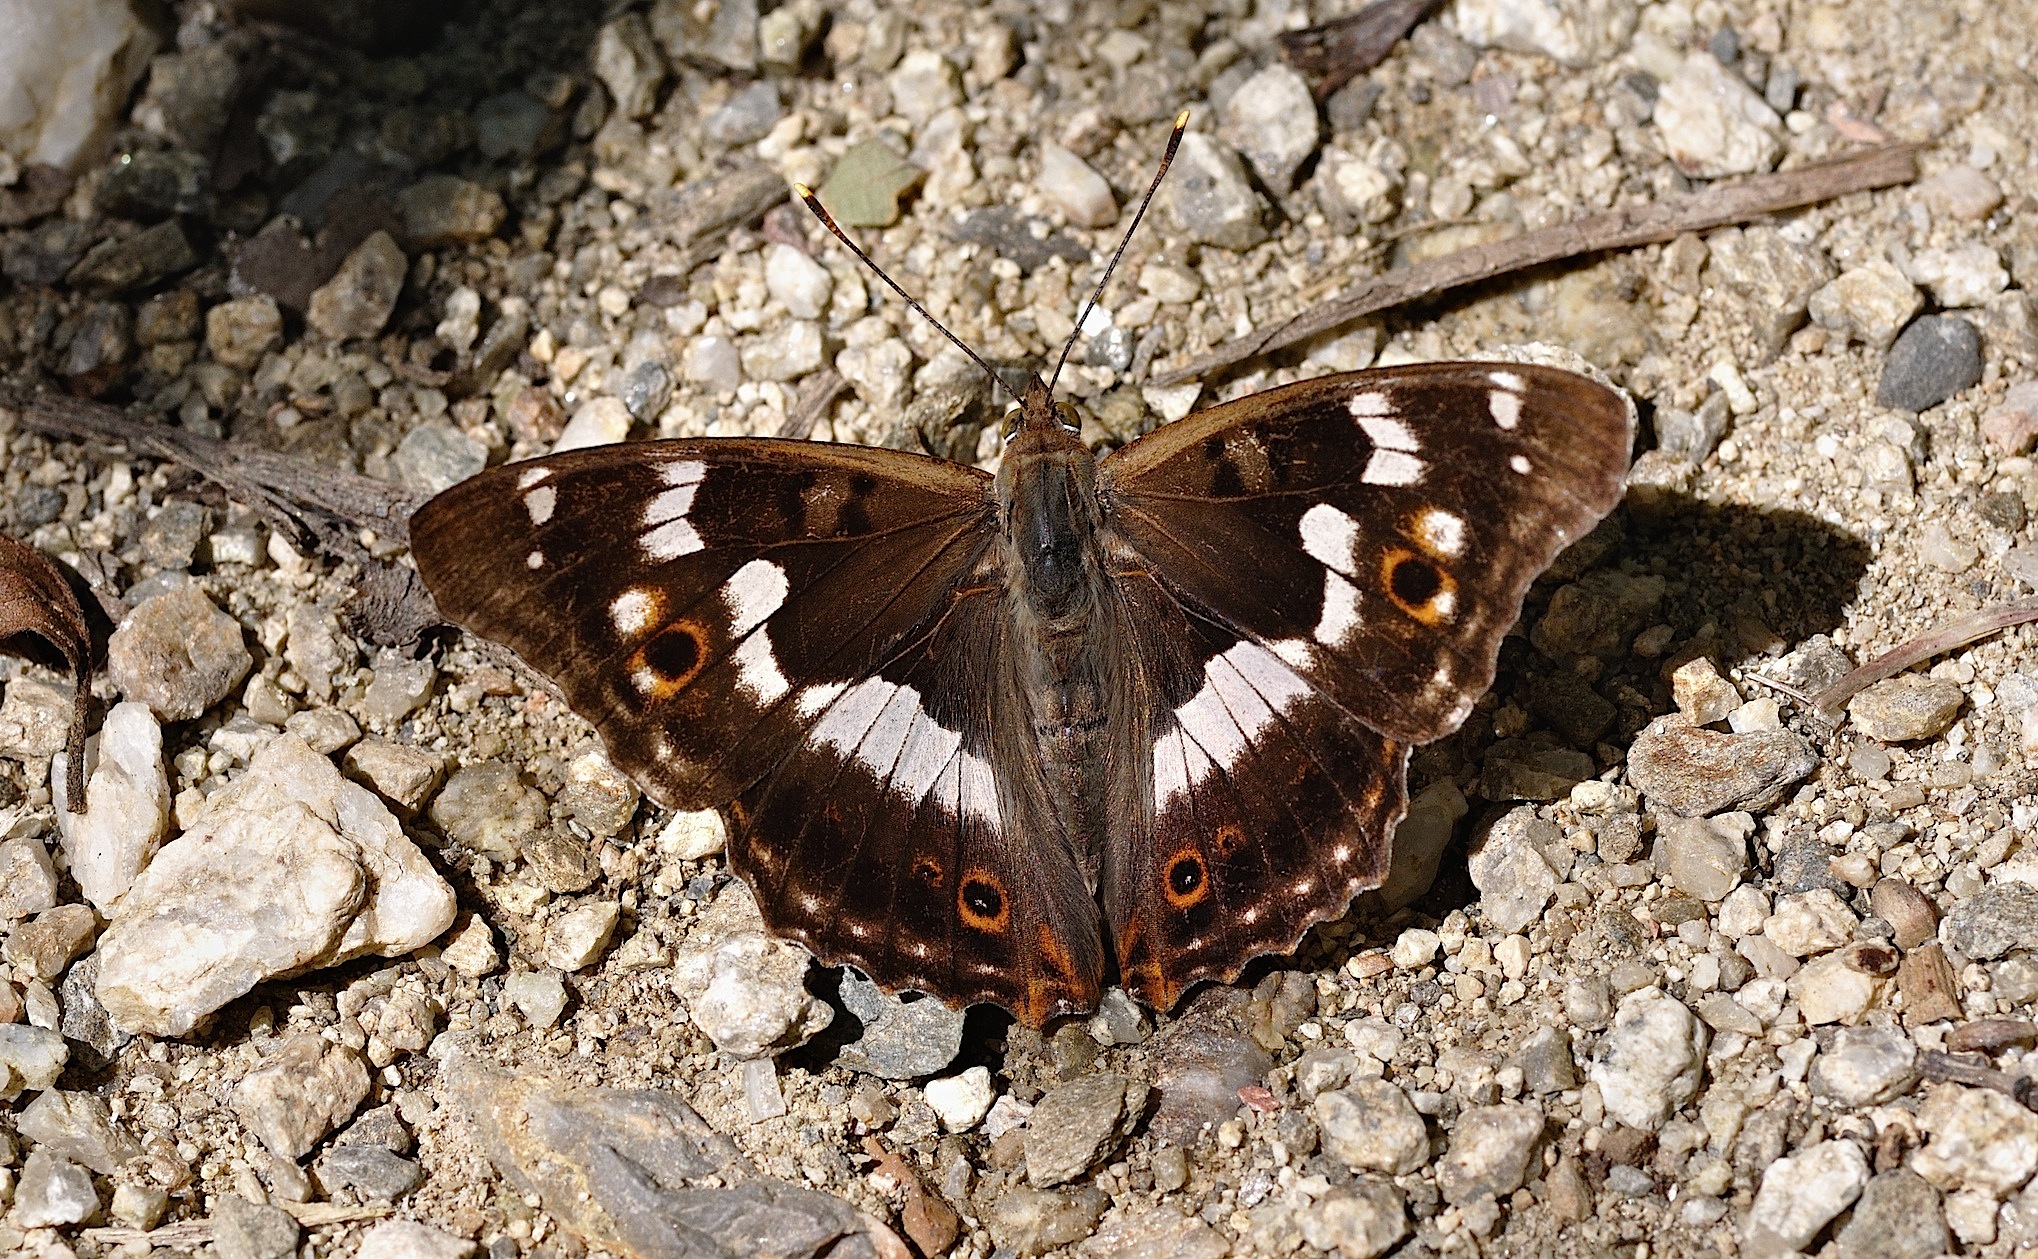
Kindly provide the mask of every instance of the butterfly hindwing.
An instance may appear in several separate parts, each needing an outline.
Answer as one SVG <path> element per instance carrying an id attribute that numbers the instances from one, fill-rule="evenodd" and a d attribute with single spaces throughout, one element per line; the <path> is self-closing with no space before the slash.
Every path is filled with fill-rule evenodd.
<path id="1" fill-rule="evenodd" d="M 1220 405 L 1158 430 L 1105 459 L 1098 470 L 1110 528 L 1142 555 L 1186 604 L 1241 635 L 1278 649 L 1341 709 L 1399 742 L 1426 743 L 1455 728 L 1492 681 L 1500 640 L 1514 624 L 1530 582 L 1618 502 L 1632 435 L 1627 403 L 1615 392 L 1570 372 L 1530 365 L 1452 363 L 1416 365 L 1317 378 Z"/>

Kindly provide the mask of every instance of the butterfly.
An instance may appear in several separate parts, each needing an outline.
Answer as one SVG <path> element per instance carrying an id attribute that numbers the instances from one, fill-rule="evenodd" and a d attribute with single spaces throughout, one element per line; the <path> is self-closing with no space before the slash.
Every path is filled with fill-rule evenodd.
<path id="1" fill-rule="evenodd" d="M 748 883 L 769 929 L 891 988 L 1004 1006 L 1029 1026 L 1095 1007 L 1109 978 L 1162 1011 L 1200 980 L 1231 980 L 1256 956 L 1284 952 L 1386 877 L 1411 748 L 1453 732 L 1493 681 L 1499 647 L 1536 576 L 1619 501 L 1632 435 L 1630 406 L 1610 387 L 1547 365 L 1460 362 L 1409 365 L 1313 378 L 1196 411 L 1098 459 L 1080 438 L 1080 414 L 1036 375 L 1020 394 L 996 474 L 917 453 L 795 440 L 740 438 L 655 441 L 574 450 L 492 469 L 443 491 L 411 518 L 411 551 L 442 614 L 550 676 L 621 767 L 667 808 L 726 810 L 729 866 Z"/>

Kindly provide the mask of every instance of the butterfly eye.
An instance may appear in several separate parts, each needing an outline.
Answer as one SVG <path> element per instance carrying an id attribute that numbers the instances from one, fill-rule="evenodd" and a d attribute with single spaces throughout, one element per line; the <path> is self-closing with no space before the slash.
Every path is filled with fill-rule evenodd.
<path id="1" fill-rule="evenodd" d="M 1057 402 L 1055 408 L 1056 417 L 1068 432 L 1075 433 L 1080 430 L 1080 414 L 1072 404 L 1065 402 Z"/>
<path id="2" fill-rule="evenodd" d="M 1015 407 L 1006 413 L 1002 425 L 1001 444 L 1008 444 L 1017 434 L 1023 422 L 1023 409 Z"/>

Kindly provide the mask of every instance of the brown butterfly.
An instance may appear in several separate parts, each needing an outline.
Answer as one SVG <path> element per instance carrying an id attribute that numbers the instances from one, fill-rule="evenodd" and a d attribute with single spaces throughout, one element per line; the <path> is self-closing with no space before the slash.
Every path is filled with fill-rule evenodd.
<path id="1" fill-rule="evenodd" d="M 410 538 L 420 572 L 444 614 L 550 675 L 650 796 L 672 809 L 727 808 L 731 868 L 748 882 L 770 928 L 891 988 L 1004 1006 L 1030 1025 L 1094 1007 L 1109 978 L 1161 1010 L 1201 979 L 1231 979 L 1255 956 L 1284 951 L 1385 877 L 1410 748 L 1454 731 L 1494 678 L 1497 653 L 1533 578 L 1618 502 L 1631 442 L 1631 410 L 1615 390 L 1549 366 L 1459 362 L 1407 366 L 1311 379 L 1196 412 L 1098 459 L 1078 437 L 1080 415 L 1035 375 L 1010 420 L 998 473 L 900 451 L 777 439 L 707 439 L 606 445 L 495 468 L 444 492 L 414 515 Z"/>

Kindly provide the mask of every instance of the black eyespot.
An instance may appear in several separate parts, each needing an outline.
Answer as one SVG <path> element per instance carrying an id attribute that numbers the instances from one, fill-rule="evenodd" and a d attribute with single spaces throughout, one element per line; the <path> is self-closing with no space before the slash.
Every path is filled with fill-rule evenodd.
<path id="1" fill-rule="evenodd" d="M 1396 598 L 1405 605 L 1420 608 L 1428 605 L 1441 588 L 1441 579 L 1436 569 L 1427 563 L 1411 558 L 1403 558 L 1393 566 L 1390 576 L 1391 589 Z"/>
<path id="2" fill-rule="evenodd" d="M 1185 897 L 1191 895 L 1203 884 L 1204 870 L 1200 860 L 1192 856 L 1179 859 L 1169 868 L 1169 886 L 1176 896 Z"/>
<path id="3" fill-rule="evenodd" d="M 979 918 L 988 920 L 998 918 L 1004 907 L 1004 895 L 994 886 L 985 880 L 973 878 L 964 884 L 961 894 L 965 906 Z"/>
<path id="4" fill-rule="evenodd" d="M 691 626 L 670 626 L 643 648 L 643 663 L 662 679 L 674 681 L 690 678 L 700 659 L 700 645 Z"/>

